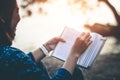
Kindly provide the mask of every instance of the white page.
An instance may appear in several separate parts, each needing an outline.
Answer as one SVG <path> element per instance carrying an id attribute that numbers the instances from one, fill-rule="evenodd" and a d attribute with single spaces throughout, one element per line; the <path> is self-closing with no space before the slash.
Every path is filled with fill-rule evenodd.
<path id="1" fill-rule="evenodd" d="M 75 40 L 76 36 L 77 36 L 81 33 L 74 31 L 76 30 L 65 28 L 62 34 L 65 34 L 60 36 L 64 39 L 65 39 L 66 42 L 65 43 L 59 42 L 54 51 L 52 56 L 54 56 L 63 60 L 66 60 L 67 57 L 70 52 L 70 50 Z"/>

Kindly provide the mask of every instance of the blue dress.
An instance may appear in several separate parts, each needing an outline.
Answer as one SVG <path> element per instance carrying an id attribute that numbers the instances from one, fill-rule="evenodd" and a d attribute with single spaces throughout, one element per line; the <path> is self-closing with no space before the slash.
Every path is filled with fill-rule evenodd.
<path id="1" fill-rule="evenodd" d="M 44 68 L 45 68 L 41 61 L 39 63 L 35 63 L 34 57 L 33 56 L 31 52 L 27 54 L 26 54 L 20 50 L 16 48 L 8 46 L 0 46 L 0 80 L 83 80 L 83 77 L 81 72 L 79 69 L 75 69 L 75 70 L 72 76 L 66 69 L 62 68 L 58 69 L 54 75 L 50 78 L 47 72 Z"/>

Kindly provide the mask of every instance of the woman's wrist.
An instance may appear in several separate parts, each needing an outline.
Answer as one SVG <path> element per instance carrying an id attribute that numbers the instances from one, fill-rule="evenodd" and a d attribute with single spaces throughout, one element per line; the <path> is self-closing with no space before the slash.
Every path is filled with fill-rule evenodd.
<path id="1" fill-rule="evenodd" d="M 71 56 L 77 59 L 82 55 L 78 52 L 71 51 L 69 55 L 70 56 Z"/>
<path id="2" fill-rule="evenodd" d="M 77 56 L 73 55 L 70 54 L 67 58 L 65 62 L 66 63 L 64 63 L 62 68 L 64 68 L 70 72 L 72 74 L 77 64 L 78 58 Z"/>
<path id="3" fill-rule="evenodd" d="M 39 48 L 37 49 L 35 49 L 32 53 L 36 62 L 38 62 L 45 57 L 45 55 L 41 49 Z"/>
<path id="4" fill-rule="evenodd" d="M 49 53 L 46 47 L 42 44 L 40 46 L 40 50 L 43 52 L 45 56 L 49 56 Z"/>
<path id="5" fill-rule="evenodd" d="M 46 42 L 45 44 L 42 45 L 47 49 L 48 53 L 49 52 L 52 50 Z"/>

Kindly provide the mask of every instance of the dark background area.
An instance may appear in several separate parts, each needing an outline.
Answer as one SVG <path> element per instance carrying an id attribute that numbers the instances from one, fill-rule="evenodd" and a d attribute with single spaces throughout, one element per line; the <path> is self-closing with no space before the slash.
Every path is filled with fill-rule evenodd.
<path id="1" fill-rule="evenodd" d="M 90 69 L 83 69 L 83 73 L 85 77 L 85 80 L 120 80 L 120 53 L 116 54 L 118 53 L 113 54 L 115 53 L 109 53 L 111 54 L 100 55 L 98 56 L 95 62 Z M 63 62 L 53 57 L 48 57 L 44 59 L 45 63 L 47 66 L 48 70 L 51 75 L 53 75 L 56 70 L 62 66 Z"/>

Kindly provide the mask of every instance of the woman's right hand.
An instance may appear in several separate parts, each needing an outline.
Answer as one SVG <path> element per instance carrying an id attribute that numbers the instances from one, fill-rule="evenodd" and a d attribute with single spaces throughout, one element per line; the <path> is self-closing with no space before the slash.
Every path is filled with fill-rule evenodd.
<path id="1" fill-rule="evenodd" d="M 70 55 L 73 56 L 77 57 L 78 58 L 88 47 L 92 42 L 91 40 L 91 36 L 90 33 L 86 33 L 84 32 L 80 34 L 76 39 L 72 47 Z"/>
<path id="2" fill-rule="evenodd" d="M 74 70 L 77 63 L 78 59 L 82 53 L 86 50 L 91 43 L 92 42 L 91 39 L 91 35 L 88 33 L 84 33 L 84 32 L 80 34 L 76 39 L 73 45 L 70 53 L 63 66 L 63 68 L 64 68 L 70 72 L 72 74 Z"/>

